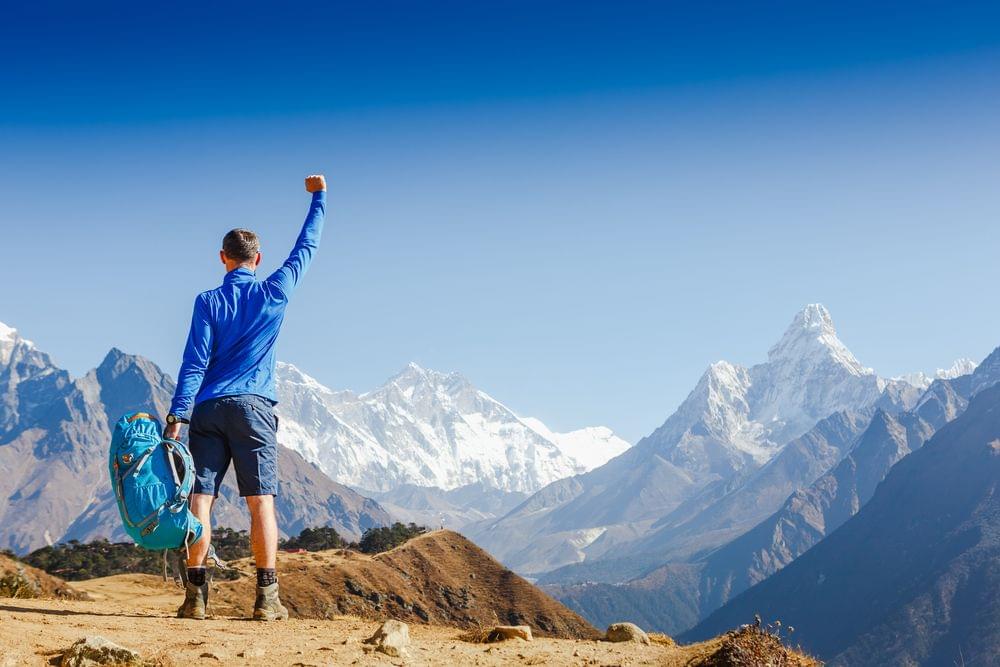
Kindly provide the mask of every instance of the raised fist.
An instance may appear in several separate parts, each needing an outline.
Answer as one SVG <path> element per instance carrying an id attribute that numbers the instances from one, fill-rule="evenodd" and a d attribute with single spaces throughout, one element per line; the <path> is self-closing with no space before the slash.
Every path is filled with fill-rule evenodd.
<path id="1" fill-rule="evenodd" d="M 305 187 L 308 192 L 313 193 L 326 190 L 326 186 L 325 177 L 322 175 L 310 175 L 305 178 Z"/>

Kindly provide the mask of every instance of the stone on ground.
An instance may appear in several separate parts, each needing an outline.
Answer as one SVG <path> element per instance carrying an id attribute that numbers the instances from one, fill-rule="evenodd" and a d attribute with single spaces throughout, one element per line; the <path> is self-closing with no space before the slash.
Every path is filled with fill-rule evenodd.
<path id="1" fill-rule="evenodd" d="M 97 665 L 134 665 L 140 663 L 140 656 L 138 652 L 116 644 L 100 636 L 89 636 L 74 643 L 63 655 L 60 663 L 61 667 L 91 667 Z"/>
<path id="2" fill-rule="evenodd" d="M 494 642 L 515 639 L 521 639 L 525 641 L 533 641 L 531 628 L 526 625 L 520 625 L 518 626 L 497 626 L 492 629 L 487 637 L 487 642 Z"/>
<path id="3" fill-rule="evenodd" d="M 386 620 L 371 637 L 365 640 L 365 644 L 372 645 L 374 649 L 393 657 L 405 657 L 407 648 L 410 642 L 408 624 L 397 620 Z"/>
<path id="4" fill-rule="evenodd" d="M 623 622 L 625 623 L 615 623 L 609 626 L 606 632 L 605 640 L 609 642 L 632 642 L 650 645 L 650 639 L 643 630 L 633 623 Z"/>

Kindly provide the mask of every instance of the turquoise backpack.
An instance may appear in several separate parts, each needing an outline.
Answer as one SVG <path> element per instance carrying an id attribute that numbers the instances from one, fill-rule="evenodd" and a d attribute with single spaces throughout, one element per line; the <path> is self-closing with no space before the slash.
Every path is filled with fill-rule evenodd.
<path id="1" fill-rule="evenodd" d="M 126 532 L 139 546 L 151 550 L 170 550 L 188 546 L 198 540 L 202 533 L 202 523 L 189 511 L 188 502 L 194 479 L 193 460 L 187 447 L 182 442 L 163 438 L 159 423 L 154 416 L 142 412 L 125 414 L 115 425 L 109 456 L 109 469 L 111 482 Z"/>

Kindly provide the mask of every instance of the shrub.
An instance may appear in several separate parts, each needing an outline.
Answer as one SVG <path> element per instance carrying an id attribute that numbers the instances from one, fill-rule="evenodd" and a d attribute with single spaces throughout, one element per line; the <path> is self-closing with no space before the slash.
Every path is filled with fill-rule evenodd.
<path id="1" fill-rule="evenodd" d="M 8 571 L 0 574 L 0 597 L 15 598 L 34 598 L 39 596 L 40 592 L 40 588 L 38 582 L 28 577 L 23 568 L 19 565 L 15 571 Z"/>
<path id="2" fill-rule="evenodd" d="M 317 551 L 347 547 L 347 543 L 333 527 L 304 528 L 298 536 L 282 540 L 279 546 L 283 549 L 304 549 L 310 551 Z"/>
<path id="3" fill-rule="evenodd" d="M 428 528 L 411 523 L 407 525 L 397 522 L 391 526 L 368 529 L 363 535 L 358 545 L 358 549 L 364 553 L 372 554 L 384 552 L 394 548 L 417 536 L 426 532 Z"/>

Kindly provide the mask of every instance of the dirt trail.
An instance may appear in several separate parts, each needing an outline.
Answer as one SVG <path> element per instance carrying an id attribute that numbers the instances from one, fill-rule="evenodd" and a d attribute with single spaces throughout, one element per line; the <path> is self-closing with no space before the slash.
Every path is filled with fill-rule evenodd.
<path id="1" fill-rule="evenodd" d="M 79 638 L 96 634 L 140 652 L 144 659 L 164 665 L 203 663 L 230 665 L 370 665 L 403 664 L 403 660 L 363 652 L 362 641 L 377 629 L 378 623 L 347 617 L 326 621 L 291 620 L 281 624 L 262 624 L 240 619 L 216 618 L 197 623 L 171 618 L 166 610 L 150 611 L 111 602 L 68 602 L 52 600 L 0 600 L 0 665 L 46 665 Z M 411 626 L 410 664 L 437 665 L 595 665 L 684 665 L 689 651 L 657 646 L 645 647 L 580 640 L 537 639 L 532 642 L 517 641 L 491 645 L 470 644 L 459 640 L 460 630 L 430 626 Z"/>
<path id="2" fill-rule="evenodd" d="M 88 601 L 45 599 L 0 599 L 0 665 L 46 665 L 74 642 L 87 635 L 99 635 L 140 652 L 145 660 L 166 666 L 186 664 L 255 665 L 374 665 L 405 664 L 400 659 L 364 652 L 362 642 L 380 625 L 376 622 L 347 616 L 323 620 L 295 620 L 268 624 L 221 616 L 201 622 L 173 619 L 173 612 L 181 597 L 179 589 L 147 575 L 124 575 L 82 582 L 76 586 L 95 599 Z M 486 645 L 461 641 L 461 629 L 411 624 L 410 658 L 406 664 L 446 666 L 467 665 L 687 665 L 695 658 L 708 654 L 717 643 L 680 647 L 613 644 L 589 640 L 541 639 Z"/>
<path id="3" fill-rule="evenodd" d="M 193 664 L 220 665 L 435 665 L 453 667 L 464 665 L 655 665 L 681 667 L 698 665 L 723 646 L 723 638 L 689 646 L 616 644 L 588 639 L 537 638 L 530 642 L 515 640 L 494 644 L 478 644 L 461 640 L 467 629 L 410 623 L 411 644 L 407 661 L 365 651 L 362 642 L 376 631 L 381 622 L 356 616 L 335 615 L 322 619 L 299 618 L 277 623 L 259 623 L 247 620 L 241 602 L 234 598 L 244 587 L 226 583 L 219 584 L 211 610 L 213 617 L 205 621 L 180 620 L 173 616 L 183 596 L 178 586 L 151 575 L 131 574 L 74 582 L 72 586 L 90 600 L 51 598 L 26 599 L 0 598 L 0 667 L 57 664 L 62 653 L 78 640 L 95 634 L 139 652 L 146 664 L 167 667 Z M 810 661 L 794 660 L 787 664 L 814 664 Z"/>

